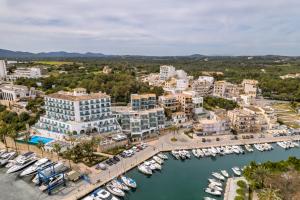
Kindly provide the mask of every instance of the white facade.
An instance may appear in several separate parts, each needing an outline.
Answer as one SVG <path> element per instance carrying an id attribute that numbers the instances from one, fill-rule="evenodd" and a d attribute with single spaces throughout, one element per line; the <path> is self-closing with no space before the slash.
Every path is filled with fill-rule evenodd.
<path id="1" fill-rule="evenodd" d="M 188 79 L 187 73 L 183 70 L 176 70 L 176 74 L 178 79 Z"/>
<path id="2" fill-rule="evenodd" d="M 178 90 L 183 91 L 187 89 L 189 85 L 189 81 L 186 79 L 177 79 L 176 82 L 176 90 Z"/>
<path id="3" fill-rule="evenodd" d="M 208 76 L 199 76 L 198 80 L 201 81 L 206 81 L 212 83 L 214 82 L 214 77 Z"/>
<path id="4" fill-rule="evenodd" d="M 0 85 L 0 100 L 12 101 L 16 101 L 22 98 L 35 98 L 36 94 L 35 89 L 33 88 L 28 89 L 28 87 L 27 86 L 8 84 L 3 84 L 5 85 Z"/>
<path id="5" fill-rule="evenodd" d="M 176 75 L 176 72 L 175 67 L 168 65 L 163 65 L 161 66 L 160 67 L 160 80 L 163 80 L 164 81 Z"/>
<path id="6" fill-rule="evenodd" d="M 6 64 L 5 60 L 0 60 L 0 79 L 3 79 L 1 80 L 5 79 L 5 78 L 7 74 Z"/>
<path id="7" fill-rule="evenodd" d="M 40 68 L 36 67 L 33 67 L 29 68 L 18 68 L 14 71 L 15 72 L 9 75 L 7 75 L 7 79 L 13 81 L 14 81 L 20 78 L 38 78 L 42 77 L 42 72 Z"/>
<path id="8" fill-rule="evenodd" d="M 110 96 L 103 93 L 93 93 L 89 94 L 85 92 L 85 89 L 75 89 L 74 92 L 60 92 L 49 95 L 45 97 L 45 106 L 46 114 L 40 118 L 35 127 L 35 128 L 48 131 L 53 133 L 64 134 L 71 132 L 79 134 L 80 133 L 98 132 L 99 133 L 110 132 L 119 130 L 119 126 L 117 120 L 112 116 L 111 107 L 111 101 Z"/>
<path id="9" fill-rule="evenodd" d="M 164 109 L 162 108 L 157 107 L 152 109 L 146 110 L 133 110 L 129 107 L 115 107 L 114 106 L 113 111 L 117 116 L 119 116 L 122 128 L 122 131 L 127 134 L 129 134 L 134 137 L 137 136 L 139 137 L 146 136 L 149 134 L 154 133 L 159 130 L 165 127 L 165 120 Z"/>

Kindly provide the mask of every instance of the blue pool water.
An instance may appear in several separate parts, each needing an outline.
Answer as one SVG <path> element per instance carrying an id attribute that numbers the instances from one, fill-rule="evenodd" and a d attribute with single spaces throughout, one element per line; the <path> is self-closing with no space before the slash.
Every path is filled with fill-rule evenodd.
<path id="1" fill-rule="evenodd" d="M 38 144 L 40 140 L 43 144 L 44 144 L 48 143 L 54 140 L 52 138 L 48 138 L 39 136 L 33 136 L 29 141 L 30 144 Z"/>

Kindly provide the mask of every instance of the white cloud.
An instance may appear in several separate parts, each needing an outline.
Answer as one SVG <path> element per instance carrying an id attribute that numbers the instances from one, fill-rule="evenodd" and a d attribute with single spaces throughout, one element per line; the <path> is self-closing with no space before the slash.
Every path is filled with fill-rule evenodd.
<path id="1" fill-rule="evenodd" d="M 300 49 L 299 45 L 300 41 L 300 2 L 296 0 L 225 0 L 187 0 L 183 1 L 173 0 L 127 0 L 123 1 L 111 0 L 25 0 L 0 0 L 0 48 L 29 51 L 47 51 L 62 50 L 83 52 L 87 51 L 102 52 L 108 54 L 136 54 L 159 55 L 186 55 L 195 53 L 210 54 L 278 54 L 299 55 Z"/>

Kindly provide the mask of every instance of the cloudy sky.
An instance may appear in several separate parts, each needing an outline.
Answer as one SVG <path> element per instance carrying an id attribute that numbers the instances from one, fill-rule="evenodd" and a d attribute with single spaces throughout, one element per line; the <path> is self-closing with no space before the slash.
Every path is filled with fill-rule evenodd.
<path id="1" fill-rule="evenodd" d="M 38 52 L 45 51 L 99 52 L 109 54 L 171 55 L 205 54 L 210 55 L 256 55 L 267 54 L 300 55 L 300 0 L 295 0 L 0 0 L 0 48 L 14 50 Z"/>

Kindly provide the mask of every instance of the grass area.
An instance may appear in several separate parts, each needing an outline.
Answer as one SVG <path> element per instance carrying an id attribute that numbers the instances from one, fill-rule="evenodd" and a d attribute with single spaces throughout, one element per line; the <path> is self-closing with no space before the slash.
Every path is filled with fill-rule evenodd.
<path id="1" fill-rule="evenodd" d="M 128 150 L 128 149 L 132 148 L 133 145 L 129 145 L 125 146 L 115 147 L 108 150 L 102 152 L 104 153 L 112 155 L 116 155 L 124 151 L 124 150 Z"/>
<path id="2" fill-rule="evenodd" d="M 55 65 L 59 66 L 65 64 L 69 65 L 67 64 L 73 64 L 73 62 L 65 61 L 35 61 L 35 63 L 49 65 Z"/>
<path id="3" fill-rule="evenodd" d="M 294 128 L 300 128 L 300 125 L 298 121 L 300 121 L 300 115 L 292 108 L 290 104 L 286 103 L 277 103 L 279 104 L 275 104 L 272 106 L 276 113 L 277 113 L 278 121 L 279 121 L 288 126 Z"/>
<path id="4" fill-rule="evenodd" d="M 75 158 L 70 159 L 75 163 L 82 163 L 89 167 L 91 167 L 107 159 L 108 159 L 108 157 L 100 155 L 95 155 L 95 154 L 91 157 L 84 157 L 84 156 L 74 159 Z M 67 159 L 65 155 L 63 153 L 62 156 L 63 158 Z"/>

